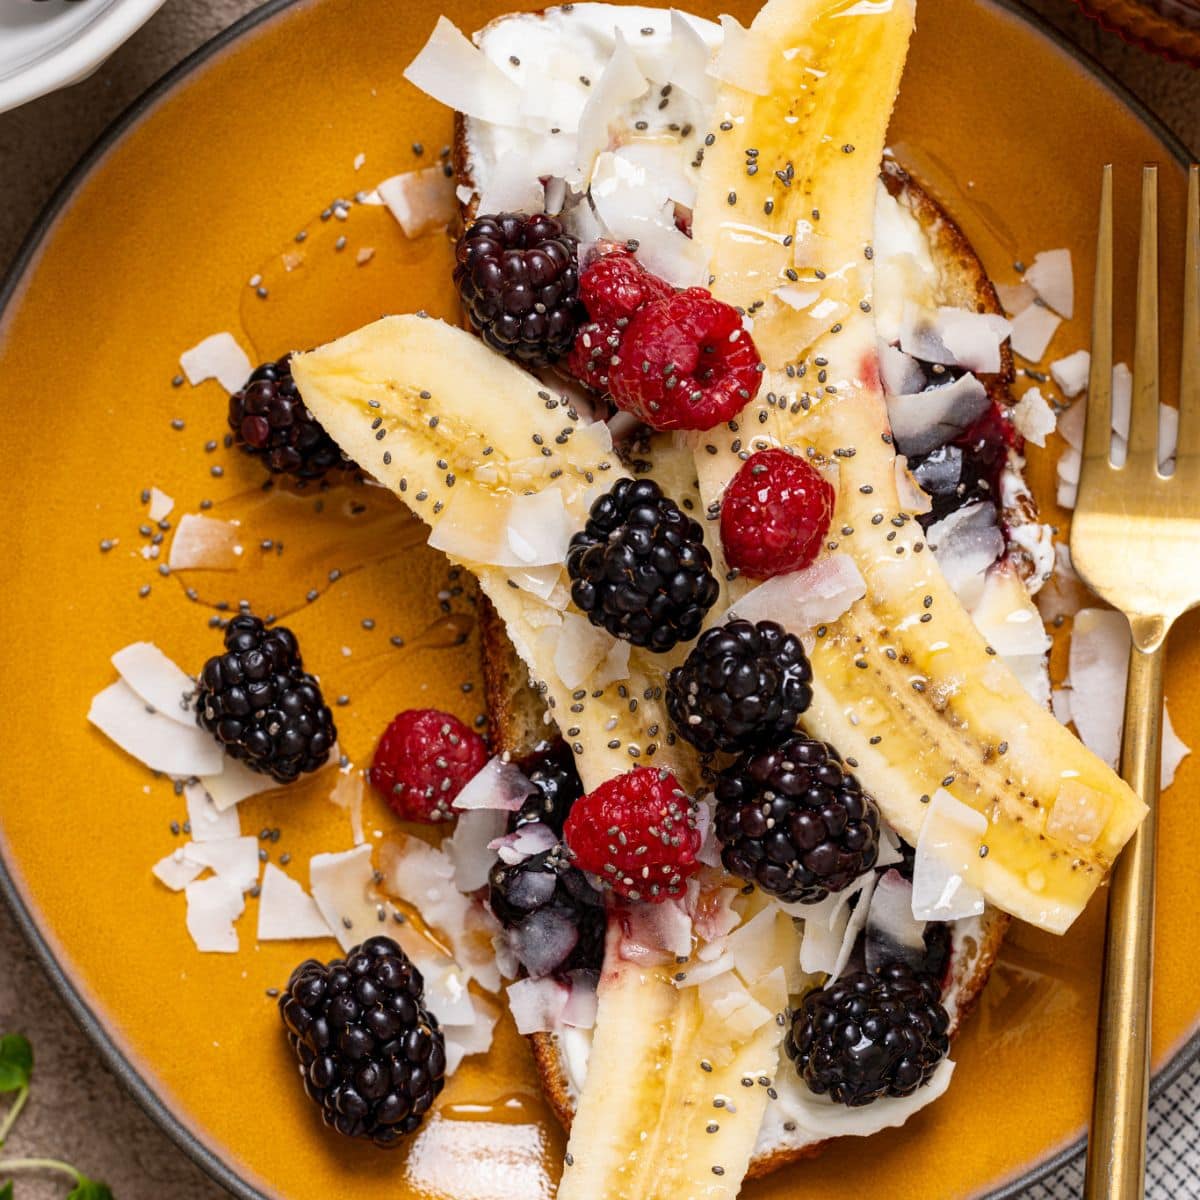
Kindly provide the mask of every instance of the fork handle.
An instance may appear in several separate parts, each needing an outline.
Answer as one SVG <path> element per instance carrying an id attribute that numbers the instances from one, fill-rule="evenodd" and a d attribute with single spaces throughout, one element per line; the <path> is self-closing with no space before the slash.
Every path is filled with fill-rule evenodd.
<path id="1" fill-rule="evenodd" d="M 1084 1192 L 1085 1200 L 1143 1200 L 1148 1093 L 1154 917 L 1154 858 L 1160 770 L 1165 623 L 1139 628 L 1139 618 L 1133 618 L 1133 641 L 1128 672 L 1121 774 L 1148 806 L 1147 816 L 1114 866 L 1111 878 L 1098 1033 L 1097 1060 Z"/>

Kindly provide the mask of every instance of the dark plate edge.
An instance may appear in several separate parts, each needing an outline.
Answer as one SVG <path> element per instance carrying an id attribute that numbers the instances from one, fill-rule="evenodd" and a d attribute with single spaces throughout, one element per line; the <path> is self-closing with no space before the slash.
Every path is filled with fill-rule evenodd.
<path id="1" fill-rule="evenodd" d="M 269 1200 L 212 1151 L 186 1126 L 134 1067 L 61 966 L 35 920 L 0 854 L 0 891 L 22 933 L 75 1020 L 97 1048 L 106 1065 L 152 1119 L 212 1179 L 241 1200 Z M 143 116 L 198 67 L 254 29 L 300 1 L 296 0 L 269 0 L 196 48 L 138 97 L 109 124 L 54 191 L 21 244 L 0 285 L 0 323 L 29 266 L 54 223 L 82 181 L 110 148 Z M 1182 165 L 1198 157 L 1139 99 L 1086 50 L 1075 44 L 1022 0 L 985 0 L 992 5 L 1019 16 L 1037 32 L 1090 72 L 1140 120 Z M 1029 1185 L 1044 1179 L 1083 1153 L 1087 1142 L 1082 1137 L 1013 1180 L 984 1195 L 978 1200 L 1015 1200 Z M 1173 1082 L 1200 1053 L 1200 1029 L 1195 1031 L 1156 1074 L 1150 1087 L 1152 1100 Z"/>

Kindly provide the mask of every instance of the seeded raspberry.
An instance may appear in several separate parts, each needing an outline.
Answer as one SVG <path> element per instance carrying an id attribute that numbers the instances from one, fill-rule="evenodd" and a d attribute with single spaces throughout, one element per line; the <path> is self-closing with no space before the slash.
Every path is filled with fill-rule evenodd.
<path id="1" fill-rule="evenodd" d="M 804 460 L 777 448 L 756 452 L 742 466 L 726 491 L 721 510 L 721 537 L 728 563 L 745 575 L 764 579 L 802 569 L 814 561 L 828 530 L 834 509 L 835 491 L 831 484 Z"/>
<path id="2" fill-rule="evenodd" d="M 623 249 L 615 249 L 594 259 L 584 270 L 580 279 L 580 297 L 591 320 L 609 325 L 627 322 L 648 303 L 672 297 L 675 291 L 666 281 L 648 272 L 632 254 Z"/>
<path id="3" fill-rule="evenodd" d="M 485 765 L 488 755 L 484 740 L 452 715 L 432 709 L 403 711 L 393 719 L 380 739 L 368 775 L 369 782 L 384 798 L 395 813 L 403 819 L 432 824 L 453 819 L 452 802 L 468 781 Z"/>
<path id="4" fill-rule="evenodd" d="M 682 893 L 686 879 L 700 867 L 696 859 L 702 840 L 696 824 L 694 803 L 669 771 L 646 767 L 639 767 L 604 783 L 576 802 L 564 826 L 565 841 L 579 867 L 599 877 L 602 884 L 624 898 L 658 903 Z"/>
<path id="5" fill-rule="evenodd" d="M 622 339 L 618 361 L 609 372 L 610 391 L 617 405 L 658 430 L 682 429 L 707 430 L 735 417 L 757 393 L 761 380 L 761 360 L 749 334 L 744 329 L 737 311 L 700 288 L 693 288 L 645 305 L 632 317 Z"/>
<path id="6" fill-rule="evenodd" d="M 624 249 L 614 249 L 594 259 L 582 272 L 579 285 L 580 297 L 590 320 L 579 329 L 566 364 L 567 370 L 575 377 L 599 392 L 608 392 L 611 360 L 618 354 L 624 330 L 635 313 L 647 303 L 673 296 L 673 288 L 665 281 L 645 270 L 633 255 Z"/>

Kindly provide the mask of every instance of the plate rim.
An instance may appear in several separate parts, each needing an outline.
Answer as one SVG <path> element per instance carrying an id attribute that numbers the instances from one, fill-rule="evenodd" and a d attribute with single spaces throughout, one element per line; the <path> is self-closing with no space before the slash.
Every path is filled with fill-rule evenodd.
<path id="1" fill-rule="evenodd" d="M 193 1132 L 138 1070 L 59 961 L 10 870 L 0 838 L 0 892 L 21 933 L 74 1020 L 103 1057 L 104 1064 L 173 1143 L 216 1182 L 240 1200 L 270 1200 L 270 1196 L 251 1183 Z M 42 244 L 82 183 L 133 126 L 199 68 L 257 28 L 290 9 L 316 0 L 267 0 L 187 54 L 113 118 L 72 167 L 37 214 L 0 283 L 0 326 Z M 987 4 L 1018 17 L 1087 70 L 1160 140 L 1174 159 L 1184 165 L 1199 157 L 1135 94 L 1086 49 L 1074 43 L 1023 0 L 983 0 Z M 1086 1134 L 1000 1186 L 978 1196 L 977 1200 L 1015 1200 L 1028 1186 L 1043 1180 L 1085 1152 Z M 1151 1102 L 1200 1055 L 1200 1026 L 1178 1048 L 1151 1080 Z"/>

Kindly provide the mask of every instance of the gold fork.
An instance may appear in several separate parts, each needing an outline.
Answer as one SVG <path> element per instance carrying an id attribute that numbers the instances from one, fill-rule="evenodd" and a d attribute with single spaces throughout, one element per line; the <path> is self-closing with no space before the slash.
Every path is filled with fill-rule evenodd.
<path id="1" fill-rule="evenodd" d="M 1144 1179 L 1154 901 L 1154 855 L 1159 776 L 1165 638 L 1175 619 L 1200 601 L 1200 167 L 1189 171 L 1179 429 L 1174 474 L 1167 476 L 1160 471 L 1157 201 L 1157 167 L 1143 168 L 1132 409 L 1126 460 L 1121 468 L 1110 464 L 1112 373 L 1112 167 L 1104 167 L 1093 310 L 1093 336 L 1082 467 L 1069 543 L 1075 569 L 1096 593 L 1127 616 L 1132 633 L 1120 771 L 1149 807 L 1147 818 L 1114 867 L 1110 891 L 1093 1106 L 1087 1158 L 1086 1200 L 1143 1200 Z"/>

